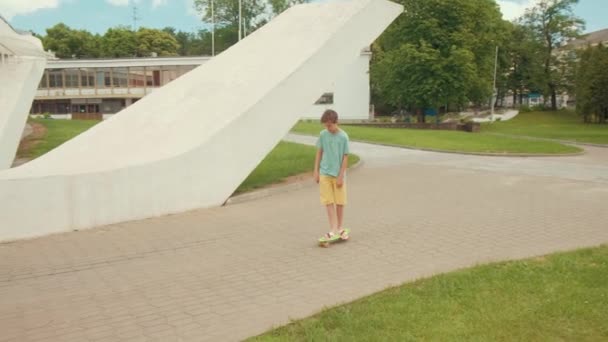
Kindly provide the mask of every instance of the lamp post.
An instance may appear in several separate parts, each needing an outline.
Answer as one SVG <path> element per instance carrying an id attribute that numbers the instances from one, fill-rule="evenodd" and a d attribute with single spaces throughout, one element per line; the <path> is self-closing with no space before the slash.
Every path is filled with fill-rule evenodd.
<path id="1" fill-rule="evenodd" d="M 210 0 L 211 4 L 211 11 L 212 29 L 212 56 L 216 55 L 215 54 L 215 41 L 214 37 L 215 33 L 215 26 L 214 7 L 214 0 Z"/>
<path id="2" fill-rule="evenodd" d="M 496 85 L 497 64 L 498 54 L 498 46 L 496 46 L 495 60 L 494 75 L 493 87 L 492 91 L 493 91 L 492 96 L 491 107 L 491 111 L 490 120 L 494 122 L 494 109 L 495 103 L 496 101 L 495 96 L 497 96 Z"/>
<path id="3" fill-rule="evenodd" d="M 242 38 L 242 0 L 239 0 L 239 22 L 238 37 L 239 42 Z"/>

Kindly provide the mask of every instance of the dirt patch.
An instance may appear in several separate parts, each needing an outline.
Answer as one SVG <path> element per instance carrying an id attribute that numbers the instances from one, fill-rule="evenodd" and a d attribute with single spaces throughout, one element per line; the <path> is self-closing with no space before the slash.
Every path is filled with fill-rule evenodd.
<path id="1" fill-rule="evenodd" d="M 25 160 L 31 160 L 31 152 L 32 148 L 43 140 L 47 133 L 47 130 L 45 126 L 39 123 L 35 122 L 29 122 L 29 124 L 32 128 L 32 133 L 21 140 L 17 152 L 16 159 Z"/>

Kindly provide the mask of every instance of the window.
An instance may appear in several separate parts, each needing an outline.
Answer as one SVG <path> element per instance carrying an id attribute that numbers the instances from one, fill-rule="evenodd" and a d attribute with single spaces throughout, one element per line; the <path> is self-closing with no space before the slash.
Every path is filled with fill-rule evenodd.
<path id="1" fill-rule="evenodd" d="M 114 87 L 126 88 L 127 87 L 128 79 L 128 69 L 123 67 L 121 68 L 113 68 L 112 74 Z"/>
<path id="2" fill-rule="evenodd" d="M 94 88 L 95 86 L 95 76 L 94 69 L 82 68 L 80 69 L 81 87 L 86 88 Z"/>
<path id="3" fill-rule="evenodd" d="M 52 88 L 63 88 L 63 74 L 61 69 L 50 69 L 48 75 L 49 73 L 49 87 Z"/>
<path id="4" fill-rule="evenodd" d="M 325 93 L 314 103 L 318 105 L 325 104 L 333 104 L 334 102 L 334 94 L 332 93 Z"/>
<path id="5" fill-rule="evenodd" d="M 77 69 L 67 69 L 63 72 L 65 72 L 65 83 L 66 87 L 71 88 L 78 88 L 79 86 L 79 70 Z"/>

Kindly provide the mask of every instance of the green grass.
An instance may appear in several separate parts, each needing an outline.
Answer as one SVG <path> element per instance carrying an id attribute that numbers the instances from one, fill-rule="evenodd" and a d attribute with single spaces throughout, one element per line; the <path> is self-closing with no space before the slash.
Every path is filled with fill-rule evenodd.
<path id="1" fill-rule="evenodd" d="M 266 157 L 239 187 L 235 193 L 239 193 L 252 190 L 266 185 L 283 181 L 287 177 L 313 171 L 316 152 L 315 146 L 309 146 L 288 142 L 281 141 Z M 349 157 L 349 166 L 355 164 L 360 158 L 352 153 Z"/>
<path id="2" fill-rule="evenodd" d="M 465 132 L 412 129 L 384 128 L 364 127 L 344 125 L 340 126 L 349 134 L 350 139 L 375 143 L 385 143 L 408 147 L 442 150 L 457 152 L 498 153 L 553 154 L 580 152 L 579 148 L 549 141 L 538 141 L 480 133 L 469 133 Z M 304 134 L 318 135 L 323 128 L 320 123 L 299 122 L 291 131 Z"/>
<path id="3" fill-rule="evenodd" d="M 604 246 L 528 260 L 487 265 L 437 276 L 390 289 L 361 299 L 351 303 L 326 310 L 312 317 L 300 320 L 253 338 L 249 341 L 604 341 L 608 340 L 608 246 Z"/>
<path id="4" fill-rule="evenodd" d="M 520 113 L 513 119 L 503 122 L 497 122 L 490 124 L 486 123 L 482 125 L 483 132 L 497 133 L 555 139 L 601 144 L 608 144 L 608 125 L 596 124 L 587 124 L 583 123 L 580 117 L 571 111 L 564 110 L 555 112 L 534 112 Z"/>
<path id="5" fill-rule="evenodd" d="M 22 154 L 22 157 L 31 158 L 31 159 L 36 158 L 44 154 L 90 128 L 100 122 L 95 120 L 68 120 L 46 119 L 34 119 L 31 121 L 44 125 L 47 129 L 46 135 L 29 150 Z"/>
<path id="6" fill-rule="evenodd" d="M 235 193 L 241 193 L 249 191 L 269 185 L 282 182 L 288 177 L 308 172 L 312 172 L 314 166 L 314 162 L 316 151 L 315 147 L 281 141 L 238 188 Z M 35 158 L 40 156 L 81 133 L 98 123 L 100 121 L 78 120 L 66 120 L 36 119 L 32 121 L 43 124 L 47 129 L 46 135 L 35 144 L 30 150 L 23 153 L 21 157 Z M 352 154 L 349 159 L 349 166 L 351 166 L 359 160 L 358 156 Z"/>

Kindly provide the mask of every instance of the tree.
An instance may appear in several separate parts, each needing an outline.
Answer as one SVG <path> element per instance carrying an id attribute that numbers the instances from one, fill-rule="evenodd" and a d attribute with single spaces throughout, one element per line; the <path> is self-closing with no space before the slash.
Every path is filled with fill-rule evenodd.
<path id="1" fill-rule="evenodd" d="M 378 63 L 372 77 L 372 82 L 375 86 L 376 91 L 383 95 L 390 104 L 398 108 L 407 107 L 418 109 L 419 122 L 424 122 L 424 115 L 420 109 L 427 108 L 437 108 L 447 103 L 463 104 L 466 99 L 464 95 L 469 84 L 475 76 L 474 57 L 468 50 L 454 48 L 447 58 L 442 57 L 441 53 L 424 42 L 419 47 L 412 44 L 402 44 L 399 49 L 387 52 Z"/>
<path id="2" fill-rule="evenodd" d="M 557 110 L 557 91 L 564 90 L 563 77 L 562 78 L 564 65 L 560 65 L 567 62 L 561 59 L 555 53 L 556 49 L 563 45 L 569 40 L 578 37 L 581 31 L 584 26 L 584 22 L 573 14 L 573 6 L 578 3 L 578 0 L 540 0 L 540 2 L 525 14 L 523 18 L 523 23 L 530 28 L 535 35 L 537 40 L 543 44 L 543 74 L 545 81 L 545 93 L 551 97 L 551 106 L 552 110 Z"/>
<path id="3" fill-rule="evenodd" d="M 104 57 L 133 57 L 137 55 L 138 46 L 136 33 L 126 26 L 121 26 L 108 29 L 101 39 L 101 49 Z"/>
<path id="4" fill-rule="evenodd" d="M 509 72 L 507 73 L 506 88 L 512 92 L 514 104 L 522 104 L 523 95 L 527 92 L 544 92 L 545 86 L 543 72 L 542 44 L 535 39 L 534 32 L 527 26 L 516 23 L 511 23 L 509 30 L 509 38 L 505 47 L 507 61 Z"/>
<path id="5" fill-rule="evenodd" d="M 214 17 L 212 21 L 211 8 L 211 0 L 194 0 L 194 4 L 195 8 L 202 17 L 203 21 L 210 24 L 214 21 L 216 29 L 228 27 L 232 28 L 237 34 L 238 40 L 239 16 L 239 0 L 214 0 Z M 262 21 L 265 9 L 265 3 L 261 0 L 249 0 L 241 2 L 241 9 L 243 29 L 244 33 L 249 33 L 258 28 L 258 24 Z"/>
<path id="6" fill-rule="evenodd" d="M 60 23 L 46 30 L 47 35 L 42 38 L 44 49 L 53 51 L 58 58 L 72 58 L 97 57 L 101 54 L 98 48 L 99 39 L 100 39 L 99 35 L 93 35 L 89 32 L 85 30 L 74 30 L 62 23 Z"/>
<path id="7" fill-rule="evenodd" d="M 493 0 L 400 0 L 405 8 L 404 13 L 393 23 L 374 45 L 374 54 L 371 67 L 373 97 L 394 105 L 415 107 L 428 106 L 436 106 L 447 102 L 458 105 L 471 101 L 478 104 L 484 103 L 489 99 L 492 92 L 496 45 L 503 45 L 506 38 L 506 24 L 501 18 L 499 8 Z M 413 66 L 405 66 L 404 63 L 413 63 Z M 390 70 L 400 70 L 393 74 Z"/>
<path id="8" fill-rule="evenodd" d="M 608 48 L 600 44 L 596 47 L 590 47 L 582 53 L 577 67 L 576 84 L 576 90 L 577 112 L 584 117 L 584 122 L 608 123 Z"/>
<path id="9" fill-rule="evenodd" d="M 178 54 L 179 44 L 173 36 L 167 32 L 155 29 L 141 28 L 136 32 L 137 48 L 137 55 L 142 57 L 149 56 L 153 53 L 156 53 L 160 56 L 174 56 Z"/>
<path id="10" fill-rule="evenodd" d="M 300 4 L 309 2 L 311 0 L 269 0 L 270 6 L 271 4 L 272 11 L 275 16 L 281 13 L 287 9 L 297 4 Z"/>

